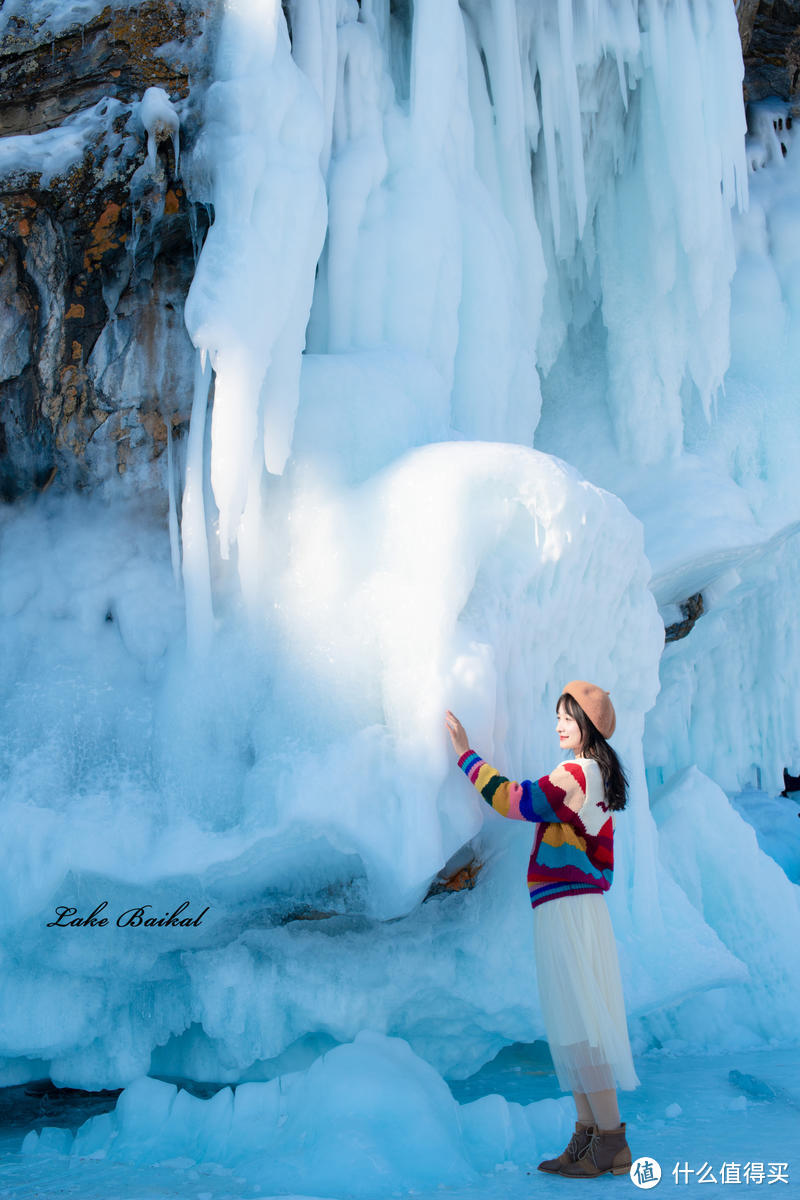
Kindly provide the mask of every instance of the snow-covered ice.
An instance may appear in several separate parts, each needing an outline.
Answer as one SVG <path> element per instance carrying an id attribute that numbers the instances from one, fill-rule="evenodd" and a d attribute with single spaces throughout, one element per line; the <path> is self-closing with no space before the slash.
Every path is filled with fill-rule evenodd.
<path id="1" fill-rule="evenodd" d="M 339 1098 L 345 1108 L 343 1144 L 335 1145 L 323 1121 L 324 1107 L 338 1097 L 332 1079 L 316 1124 L 313 1115 L 297 1123 L 292 1105 L 308 1080 L 292 1076 L 282 1102 L 286 1121 L 268 1134 L 286 1145 L 306 1131 L 303 1157 L 268 1157 L 258 1113 L 256 1085 L 241 1085 L 232 1100 L 228 1088 L 215 1099 L 195 1097 L 154 1080 L 142 1081 L 121 1106 L 126 1114 L 89 1117 L 90 1105 L 67 1098 L 14 1096 L 25 1117 L 3 1136 L 0 1194 L 12 1197 L 31 1189 L 89 1200 L 160 1200 L 177 1194 L 214 1200 L 268 1199 L 277 1194 L 288 1200 L 309 1200 L 366 1194 L 358 1179 L 371 1182 L 371 1196 L 451 1197 L 455 1200 L 520 1200 L 551 1188 L 569 1200 L 585 1194 L 587 1183 L 559 1179 L 548 1185 L 535 1167 L 540 1154 L 549 1156 L 562 1150 L 572 1129 L 571 1100 L 551 1098 L 553 1077 L 543 1044 L 511 1047 L 471 1079 L 448 1090 L 418 1062 L 398 1081 L 397 1130 L 360 1117 L 357 1098 L 349 1089 Z M 800 1095 L 797 1089 L 797 1052 L 784 1049 L 702 1056 L 651 1051 L 636 1062 L 643 1083 L 622 1109 L 633 1154 L 660 1163 L 663 1188 L 696 1197 L 716 1186 L 777 1187 L 777 1195 L 796 1195 L 795 1129 Z M 108 1139 L 112 1129 L 131 1131 L 139 1115 L 132 1156 L 135 1160 L 145 1136 L 154 1139 L 154 1159 L 165 1149 L 160 1162 L 136 1165 Z M 376 1041 L 374 1058 L 361 1055 L 353 1078 L 366 1085 L 365 1070 L 407 1057 L 406 1048 Z M 173 1097 L 169 1109 L 142 1110 L 144 1096 Z M 29 1150 L 21 1151 L 22 1130 L 33 1126 L 42 1133 L 29 1135 Z M 108 1150 L 89 1150 L 89 1140 L 105 1137 Z M 237 1131 L 225 1146 L 218 1141 L 221 1127 Z M 434 1146 L 437 1150 L 433 1183 L 426 1184 Z M 327 1167 L 329 1185 L 318 1189 L 314 1182 Z M 290 1175 L 301 1179 L 298 1195 L 285 1181 Z M 330 1186 L 336 1173 L 346 1176 L 344 1188 Z M 386 1099 L 369 1092 L 380 1113 Z M 112 1102 L 95 1101 L 94 1114 Z M 334 1072 L 330 1061 L 317 1071 Z M 235 1115 L 242 1091 L 241 1115 Z"/>
<path id="2" fill-rule="evenodd" d="M 156 165 L 157 146 L 160 142 L 169 139 L 173 147 L 175 171 L 178 172 L 180 155 L 180 119 L 175 107 L 164 89 L 157 87 L 149 87 L 144 92 L 138 110 L 140 120 L 147 136 L 148 159 L 153 170 Z"/>

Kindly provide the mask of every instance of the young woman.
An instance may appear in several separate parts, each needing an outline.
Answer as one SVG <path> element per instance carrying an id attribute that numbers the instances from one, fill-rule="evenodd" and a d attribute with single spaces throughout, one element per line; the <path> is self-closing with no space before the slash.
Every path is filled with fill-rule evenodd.
<path id="1" fill-rule="evenodd" d="M 572 1177 L 628 1173 L 632 1161 L 617 1103 L 616 1089 L 630 1090 L 639 1085 L 631 1054 L 616 945 L 604 893 L 612 883 L 615 814 L 627 805 L 627 778 L 609 741 L 617 722 L 608 692 L 582 680 L 566 684 L 557 705 L 557 731 L 562 752 L 571 751 L 573 755 L 537 781 L 510 782 L 471 749 L 464 727 L 448 709 L 445 720 L 460 766 L 488 804 L 505 817 L 538 823 L 528 870 L 528 883 L 534 918 L 534 945 L 540 1002 L 548 1040 L 560 1088 L 573 1093 L 577 1115 L 574 1137 L 558 1158 L 539 1163 L 540 1170 Z"/>

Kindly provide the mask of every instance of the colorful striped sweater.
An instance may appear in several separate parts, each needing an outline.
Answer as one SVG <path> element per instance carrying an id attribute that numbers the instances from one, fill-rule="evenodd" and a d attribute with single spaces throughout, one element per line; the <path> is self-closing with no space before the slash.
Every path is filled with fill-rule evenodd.
<path id="1" fill-rule="evenodd" d="M 506 779 L 469 748 L 459 757 L 458 764 L 488 803 L 504 817 L 538 823 L 528 869 L 528 887 L 533 908 L 551 899 L 580 894 L 605 892 L 611 887 L 613 874 L 614 813 L 606 804 L 602 777 L 599 766 L 594 759 L 577 758 L 562 762 L 550 773 L 533 782 L 528 780 L 519 783 Z M 580 805 L 579 812 L 569 805 Z"/>

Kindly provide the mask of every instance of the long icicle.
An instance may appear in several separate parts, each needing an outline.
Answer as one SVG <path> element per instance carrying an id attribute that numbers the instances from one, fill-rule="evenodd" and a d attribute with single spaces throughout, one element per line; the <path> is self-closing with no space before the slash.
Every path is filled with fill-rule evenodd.
<path id="1" fill-rule="evenodd" d="M 168 416 L 166 420 L 167 441 L 168 510 L 171 563 L 176 587 L 179 587 L 181 575 L 180 537 L 176 505 L 173 444 L 171 422 Z"/>
<path id="2" fill-rule="evenodd" d="M 198 350 L 195 365 L 194 393 L 188 438 L 185 483 L 182 504 L 181 534 L 183 554 L 182 563 L 185 599 L 187 643 L 190 655 L 199 657 L 209 649 L 213 632 L 213 612 L 203 487 L 204 446 L 207 405 L 212 372 L 208 355 Z"/>

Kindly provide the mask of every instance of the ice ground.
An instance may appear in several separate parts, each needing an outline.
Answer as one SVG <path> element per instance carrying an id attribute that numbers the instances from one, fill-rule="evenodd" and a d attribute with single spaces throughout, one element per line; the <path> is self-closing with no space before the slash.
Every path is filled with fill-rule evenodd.
<path id="1" fill-rule="evenodd" d="M 109 1138 L 110 1129 L 90 1117 L 112 1108 L 115 1102 L 61 1096 L 56 1103 L 24 1096 L 24 1085 L 0 1092 L 0 1197 L 75 1195 L 87 1200 L 157 1200 L 170 1196 L 261 1200 L 288 1187 L 304 1197 L 452 1196 L 456 1200 L 500 1196 L 513 1200 L 559 1186 L 561 1195 L 576 1196 L 581 1185 L 545 1179 L 534 1169 L 538 1159 L 562 1149 L 572 1125 L 571 1101 L 558 1091 L 545 1043 L 509 1046 L 470 1078 L 450 1084 L 453 1102 L 436 1074 L 401 1043 L 385 1059 L 383 1039 L 373 1034 L 366 1054 L 352 1056 L 353 1046 L 339 1047 L 339 1072 L 306 1071 L 285 1078 L 265 1109 L 256 1084 L 237 1134 L 226 1134 L 231 1105 L 211 1106 L 207 1119 L 202 1117 L 208 1099 L 182 1106 L 182 1117 L 167 1118 L 161 1106 L 171 1096 L 166 1085 L 143 1079 L 130 1091 L 153 1087 L 128 1109 L 127 1136 Z M 800 1195 L 795 1131 L 800 1101 L 797 1045 L 699 1054 L 677 1040 L 636 1056 L 636 1067 L 643 1086 L 619 1098 L 635 1155 L 656 1157 L 663 1168 L 662 1188 L 677 1186 L 671 1174 L 676 1165 L 700 1171 L 707 1162 L 720 1187 L 722 1164 L 764 1163 L 788 1163 L 787 1196 Z M 750 793 L 732 799 L 767 843 L 780 828 L 782 868 L 796 882 L 800 849 L 796 800 Z M 678 1187 L 691 1195 L 710 1185 L 681 1175 Z M 49 1127 L 49 1149 L 37 1147 L 29 1132 Z M 62 1154 L 80 1125 L 84 1135 L 69 1159 Z M 209 1098 L 215 1085 L 188 1084 L 191 1093 Z M 483 1097 L 491 1097 L 487 1110 L 466 1108 Z M 266 1112 L 276 1101 L 284 1117 Z M 408 1145 L 414 1146 L 414 1166 L 408 1166 Z M 311 1103 L 302 1098 L 304 1088 L 316 1097 Z M 656 802 L 658 821 L 667 819 Z"/>
<path id="2" fill-rule="evenodd" d="M 653 1050 L 635 1060 L 642 1086 L 634 1092 L 621 1094 L 621 1109 L 634 1155 L 656 1157 L 663 1171 L 657 1194 L 707 1194 L 708 1187 L 721 1187 L 722 1163 L 763 1162 L 766 1176 L 770 1163 L 788 1163 L 788 1184 L 740 1183 L 742 1189 L 774 1187 L 776 1196 L 800 1196 L 800 1169 L 796 1133 L 800 1097 L 797 1047 L 719 1055 L 673 1055 Z M 286 1200 L 295 1197 L 272 1186 L 269 1166 L 257 1181 L 251 1172 L 227 1164 L 223 1153 L 218 1163 L 193 1161 L 194 1155 L 184 1155 L 179 1162 L 136 1167 L 107 1158 L 76 1157 L 68 1160 L 54 1151 L 33 1157 L 20 1155 L 21 1141 L 28 1129 L 54 1125 L 75 1130 L 85 1116 L 79 1104 L 36 1116 L 33 1103 L 17 1105 L 13 1126 L 3 1118 L 0 1167 L 0 1199 L 22 1200 L 35 1195 L 98 1200 L 165 1200 L 170 1196 L 210 1200 L 266 1200 L 277 1192 Z M 502 1156 L 469 1183 L 454 1184 L 440 1164 L 436 1186 L 408 1186 L 405 1179 L 388 1173 L 384 1185 L 367 1193 L 376 1198 L 414 1196 L 421 1200 L 445 1196 L 455 1200 L 526 1200 L 530 1195 L 576 1197 L 590 1186 L 633 1190 L 630 1180 L 591 1184 L 548 1178 L 536 1170 L 537 1157 L 559 1152 L 567 1142 L 571 1118 L 568 1099 L 548 1100 L 556 1093 L 545 1050 L 540 1043 L 533 1047 L 512 1047 L 471 1079 L 451 1086 L 460 1105 L 493 1094 L 493 1103 L 536 1106 L 545 1101 L 536 1147 L 519 1145 L 515 1156 Z M 699 1171 L 708 1162 L 718 1183 L 698 1183 L 693 1175 L 676 1185 L 672 1172 L 677 1164 Z M 365 1193 L 360 1189 L 327 1189 L 302 1185 L 301 1196 L 335 1200 Z M 412 1158 L 419 1154 L 419 1145 L 413 1134 L 395 1149 Z M 348 1160 L 354 1175 L 359 1174 L 359 1158 L 350 1148 Z M 365 1153 L 364 1166 L 371 1170 L 377 1155 Z M 320 1171 L 308 1150 L 309 1174 Z"/>

